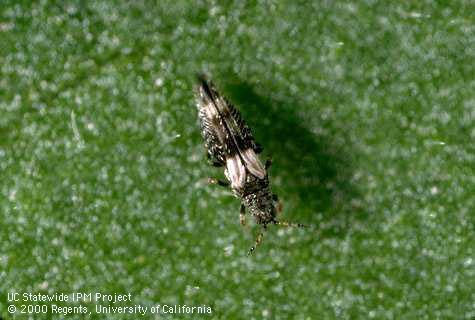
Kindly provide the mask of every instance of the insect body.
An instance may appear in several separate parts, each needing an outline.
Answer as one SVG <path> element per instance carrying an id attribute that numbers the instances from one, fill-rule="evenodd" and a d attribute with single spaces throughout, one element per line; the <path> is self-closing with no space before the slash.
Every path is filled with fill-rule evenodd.
<path id="1" fill-rule="evenodd" d="M 264 166 L 257 155 L 263 150 L 255 141 L 249 128 L 243 120 L 237 109 L 218 93 L 213 84 L 203 76 L 199 76 L 199 86 L 197 90 L 197 104 L 201 129 L 209 159 L 214 166 L 224 167 L 224 172 L 228 182 L 210 179 L 210 183 L 215 183 L 225 186 L 230 186 L 235 196 L 241 200 L 241 211 L 240 220 L 243 225 L 246 208 L 253 215 L 257 223 L 262 225 L 263 230 L 259 233 L 254 246 L 250 249 L 248 254 L 252 253 L 262 240 L 263 232 L 269 224 L 288 226 L 304 227 L 304 225 L 280 221 L 276 219 L 278 204 L 277 196 L 271 192 L 267 170 L 271 164 L 269 159 Z"/>

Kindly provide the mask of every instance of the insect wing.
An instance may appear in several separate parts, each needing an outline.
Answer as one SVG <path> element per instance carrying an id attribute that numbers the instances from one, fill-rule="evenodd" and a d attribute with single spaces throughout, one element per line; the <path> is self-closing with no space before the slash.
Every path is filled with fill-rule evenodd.
<path id="1" fill-rule="evenodd" d="M 246 180 L 246 168 L 240 157 L 236 154 L 235 156 L 229 157 L 226 160 L 226 167 L 225 174 L 228 179 L 231 183 L 231 187 L 234 189 L 240 189 L 244 187 Z"/>
<path id="2" fill-rule="evenodd" d="M 233 143 L 237 150 L 230 150 L 228 156 L 235 156 L 234 152 L 238 152 L 240 157 L 244 163 L 245 167 L 249 170 L 250 173 L 263 180 L 266 175 L 266 171 L 255 151 L 257 147 L 253 137 L 247 125 L 245 124 L 236 108 L 229 103 L 224 98 L 218 97 L 219 103 L 217 104 L 221 109 L 219 112 L 222 116 L 228 130 L 232 139 L 229 143 Z"/>
<path id="3" fill-rule="evenodd" d="M 225 165 L 225 149 L 227 133 L 217 109 L 214 105 L 214 99 L 213 94 L 205 82 L 202 82 L 197 93 L 197 105 L 199 112 L 199 117 L 202 135 L 205 141 L 206 148 L 211 159 L 214 163 L 221 165 Z"/>
<path id="4" fill-rule="evenodd" d="M 220 164 L 226 164 L 227 171 L 226 174 L 231 183 L 234 188 L 239 188 L 244 186 L 246 178 L 246 168 L 253 175 L 261 179 L 266 176 L 266 171 L 259 158 L 256 153 L 257 147 L 254 139 L 249 128 L 245 123 L 237 109 L 219 94 L 211 83 L 207 81 L 204 77 L 199 77 L 200 85 L 198 91 L 198 100 L 199 116 L 203 135 L 209 155 L 212 159 Z"/>
<path id="5" fill-rule="evenodd" d="M 264 179 L 266 175 L 266 171 L 264 167 L 256 153 L 254 149 L 248 148 L 248 149 L 241 152 L 242 157 L 246 167 L 249 171 L 252 174 L 260 179 Z"/>

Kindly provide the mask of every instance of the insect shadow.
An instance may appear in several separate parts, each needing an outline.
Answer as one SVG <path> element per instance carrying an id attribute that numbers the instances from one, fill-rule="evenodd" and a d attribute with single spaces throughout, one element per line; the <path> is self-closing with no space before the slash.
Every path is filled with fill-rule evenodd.
<path id="1" fill-rule="evenodd" d="M 345 232 L 354 217 L 361 216 L 361 202 L 358 190 L 351 182 L 351 161 L 348 156 L 350 150 L 343 150 L 334 146 L 333 140 L 341 137 L 324 137 L 313 133 L 303 125 L 302 119 L 296 112 L 299 108 L 299 102 L 294 100 L 280 101 L 262 96 L 255 91 L 252 85 L 237 78 L 232 78 L 225 83 L 223 88 L 230 101 L 235 104 L 242 113 L 254 134 L 257 142 L 261 143 L 264 148 L 264 157 L 269 154 L 273 160 L 273 165 L 270 176 L 273 189 L 283 201 L 285 207 L 292 211 L 291 218 L 286 215 L 285 219 L 289 219 L 312 224 L 318 227 L 321 233 L 328 235 L 340 235 Z M 331 125 L 323 123 L 322 126 Z"/>

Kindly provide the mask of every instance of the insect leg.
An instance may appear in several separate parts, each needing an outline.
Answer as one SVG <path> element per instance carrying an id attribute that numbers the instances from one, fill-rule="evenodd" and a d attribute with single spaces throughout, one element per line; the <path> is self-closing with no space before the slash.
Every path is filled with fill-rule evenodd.
<path id="1" fill-rule="evenodd" d="M 241 204 L 240 211 L 240 223 L 243 227 L 246 223 L 245 218 L 245 208 L 244 204 Z"/>
<path id="2" fill-rule="evenodd" d="M 212 178 L 208 178 L 208 183 L 211 184 L 215 184 L 225 187 L 229 186 L 229 183 L 225 181 L 218 179 Z"/>
<path id="3" fill-rule="evenodd" d="M 262 241 L 264 234 L 265 229 L 266 231 L 266 225 L 263 225 L 263 226 L 260 233 L 258 235 L 255 241 L 255 242 L 254 246 L 251 247 L 248 252 L 248 256 L 252 254 L 253 252 Z"/>

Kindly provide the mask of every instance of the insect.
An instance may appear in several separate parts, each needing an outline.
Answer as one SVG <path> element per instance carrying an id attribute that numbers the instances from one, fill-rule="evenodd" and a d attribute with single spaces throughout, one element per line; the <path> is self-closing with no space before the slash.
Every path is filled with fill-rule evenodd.
<path id="1" fill-rule="evenodd" d="M 209 179 L 210 183 L 231 188 L 234 195 L 241 200 L 240 215 L 240 223 L 244 226 L 246 209 L 254 216 L 256 223 L 262 226 L 253 246 L 248 251 L 249 256 L 262 241 L 264 232 L 269 224 L 302 228 L 306 225 L 277 220 L 276 216 L 281 207 L 277 196 L 271 192 L 268 171 L 271 165 L 270 159 L 263 165 L 259 158 L 258 154 L 262 151 L 262 147 L 256 142 L 249 128 L 242 118 L 238 110 L 222 96 L 218 92 L 212 82 L 202 75 L 198 75 L 199 84 L 196 93 L 198 112 L 202 135 L 204 139 L 208 158 L 212 165 L 218 167 L 224 167 L 224 173 L 227 180 Z"/>

